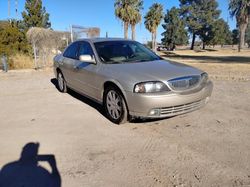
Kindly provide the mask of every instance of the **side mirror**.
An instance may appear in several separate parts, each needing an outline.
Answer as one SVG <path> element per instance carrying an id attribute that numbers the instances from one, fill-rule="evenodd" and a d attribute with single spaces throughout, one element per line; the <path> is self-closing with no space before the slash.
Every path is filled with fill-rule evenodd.
<path id="1" fill-rule="evenodd" d="M 81 55 L 80 54 L 79 59 L 81 62 L 85 62 L 93 64 L 96 64 L 96 62 L 94 58 L 90 55 Z"/>

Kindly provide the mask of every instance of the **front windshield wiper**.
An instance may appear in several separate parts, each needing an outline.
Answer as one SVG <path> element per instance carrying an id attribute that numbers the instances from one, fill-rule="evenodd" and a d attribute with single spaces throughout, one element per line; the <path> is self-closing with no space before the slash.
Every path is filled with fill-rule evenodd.
<path id="1" fill-rule="evenodd" d="M 143 62 L 156 61 L 160 59 L 139 59 L 137 60 L 132 60 L 118 61 L 108 61 L 103 63 L 110 64 L 117 64 L 132 63 Z"/>
<path id="2" fill-rule="evenodd" d="M 103 63 L 110 64 L 121 64 L 125 62 L 113 61 L 108 61 Z"/>
<path id="3" fill-rule="evenodd" d="M 142 60 L 127 60 L 122 62 L 129 63 L 142 62 L 146 62 L 151 60 L 140 59 Z"/>
<path id="4" fill-rule="evenodd" d="M 158 59 L 142 59 L 138 60 L 128 61 L 129 62 L 146 62 L 160 60 Z"/>
<path id="5" fill-rule="evenodd" d="M 146 62 L 151 60 L 140 59 L 142 60 L 136 60 L 133 62 Z"/>

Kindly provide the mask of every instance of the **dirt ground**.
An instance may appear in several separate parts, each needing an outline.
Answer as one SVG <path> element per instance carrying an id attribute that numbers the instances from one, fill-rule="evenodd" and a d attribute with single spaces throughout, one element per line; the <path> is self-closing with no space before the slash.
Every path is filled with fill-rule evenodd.
<path id="1" fill-rule="evenodd" d="M 250 65 L 246 63 L 238 64 L 219 64 L 212 61 L 208 64 L 197 61 L 188 63 L 189 58 L 182 56 L 179 60 L 208 71 L 214 83 L 214 90 L 210 102 L 203 108 L 194 112 L 172 118 L 156 121 L 137 121 L 119 126 L 113 124 L 104 117 L 101 107 L 93 102 L 73 92 L 66 94 L 59 93 L 54 85 L 55 81 L 51 71 L 33 72 L 35 71 L 0 73 L 0 168 L 11 162 L 19 160 L 22 149 L 28 142 L 36 142 L 40 144 L 39 155 L 54 155 L 60 176 L 61 186 L 72 187 L 92 186 L 96 187 L 103 186 L 140 186 L 144 187 L 151 186 L 245 186 L 250 186 Z M 47 161 L 39 161 L 40 165 L 48 171 L 52 170 Z M 16 175 L 23 176 L 23 170 L 15 169 Z"/>

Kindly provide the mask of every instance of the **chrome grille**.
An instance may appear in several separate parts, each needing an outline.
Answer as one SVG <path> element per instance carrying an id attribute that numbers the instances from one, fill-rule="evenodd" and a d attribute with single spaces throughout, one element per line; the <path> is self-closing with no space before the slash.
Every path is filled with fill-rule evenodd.
<path id="1" fill-rule="evenodd" d="M 176 115 L 184 113 L 190 112 L 194 110 L 198 109 L 203 106 L 205 105 L 205 101 L 203 100 L 199 100 L 201 101 L 198 101 L 186 104 L 176 106 L 168 107 L 161 108 L 161 115 L 164 116 L 169 116 Z"/>
<path id="2" fill-rule="evenodd" d="M 185 76 L 187 77 L 182 77 L 169 80 L 168 83 L 170 87 L 174 90 L 186 90 L 194 87 L 199 84 L 201 77 L 199 76 Z"/>

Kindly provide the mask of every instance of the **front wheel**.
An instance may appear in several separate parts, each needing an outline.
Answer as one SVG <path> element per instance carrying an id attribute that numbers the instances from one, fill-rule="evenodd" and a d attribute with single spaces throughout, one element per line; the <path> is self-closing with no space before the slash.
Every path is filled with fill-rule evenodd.
<path id="1" fill-rule="evenodd" d="M 113 87 L 108 87 L 104 92 L 104 106 L 106 113 L 107 117 L 114 123 L 119 124 L 125 123 L 127 120 L 128 116 L 126 104 L 124 99 L 120 91 L 117 89 Z"/>

